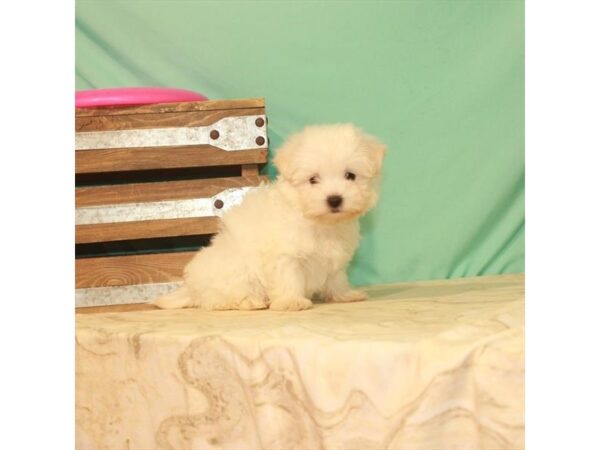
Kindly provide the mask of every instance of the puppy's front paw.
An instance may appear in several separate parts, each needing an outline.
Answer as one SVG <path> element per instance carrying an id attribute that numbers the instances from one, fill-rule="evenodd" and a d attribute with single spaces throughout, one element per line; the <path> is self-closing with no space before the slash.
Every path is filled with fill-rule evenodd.
<path id="1" fill-rule="evenodd" d="M 297 298 L 273 301 L 269 307 L 271 310 L 282 311 L 296 311 L 308 309 L 312 307 L 312 303 L 309 299 L 302 297 Z"/>
<path id="2" fill-rule="evenodd" d="M 266 303 L 265 299 L 259 298 L 247 297 L 240 301 L 239 308 L 241 310 L 253 310 L 264 309 L 268 307 L 267 303 Z"/>
<path id="3" fill-rule="evenodd" d="M 367 295 L 363 292 L 356 290 L 349 290 L 340 295 L 333 296 L 325 301 L 332 302 L 339 302 L 341 303 L 362 301 L 367 299 Z"/>

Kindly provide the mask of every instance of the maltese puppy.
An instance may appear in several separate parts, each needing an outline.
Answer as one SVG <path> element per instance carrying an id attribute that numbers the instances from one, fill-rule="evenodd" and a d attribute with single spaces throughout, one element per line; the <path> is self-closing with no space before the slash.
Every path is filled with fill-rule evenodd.
<path id="1" fill-rule="evenodd" d="M 151 302 L 161 308 L 198 307 L 207 310 L 244 310 L 265 309 L 295 311 L 310 308 L 314 297 L 329 302 L 351 302 L 364 300 L 367 295 L 350 287 L 346 274 L 346 269 L 359 243 L 359 218 L 375 205 L 378 198 L 378 181 L 386 145 L 349 124 L 310 126 L 289 138 L 273 158 L 280 175 L 274 183 L 250 190 L 240 205 L 233 207 L 223 215 L 221 230 L 213 239 L 210 246 L 200 250 L 184 268 L 184 286 Z"/>

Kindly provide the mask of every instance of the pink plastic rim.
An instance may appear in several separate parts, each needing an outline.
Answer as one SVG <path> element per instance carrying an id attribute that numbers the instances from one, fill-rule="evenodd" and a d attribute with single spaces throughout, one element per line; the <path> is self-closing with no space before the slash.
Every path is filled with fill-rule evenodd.
<path id="1" fill-rule="evenodd" d="M 164 103 L 168 103 L 194 101 L 205 101 L 209 99 L 201 94 L 189 90 L 173 88 L 151 87 L 132 87 L 126 88 L 96 89 L 76 91 L 75 98 L 75 104 L 76 108 L 111 106 L 136 105 Z"/>

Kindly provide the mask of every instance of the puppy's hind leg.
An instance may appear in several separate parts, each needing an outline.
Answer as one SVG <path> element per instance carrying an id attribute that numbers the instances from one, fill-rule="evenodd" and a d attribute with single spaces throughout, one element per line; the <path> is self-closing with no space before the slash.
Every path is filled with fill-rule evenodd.
<path id="1" fill-rule="evenodd" d="M 327 302 L 355 302 L 364 300 L 368 297 L 365 293 L 351 288 L 348 282 L 345 271 L 341 271 L 336 273 L 328 279 L 321 293 L 322 298 Z"/>
<path id="2" fill-rule="evenodd" d="M 150 303 L 155 305 L 162 309 L 175 309 L 195 306 L 190 292 L 188 288 L 184 285 L 176 290 L 151 301 Z"/>
<path id="3" fill-rule="evenodd" d="M 265 309 L 269 306 L 265 298 L 254 297 L 252 296 L 248 296 L 241 300 L 239 304 L 239 310 L 252 310 Z"/>
<path id="4" fill-rule="evenodd" d="M 267 291 L 270 302 L 269 308 L 272 310 L 283 311 L 296 311 L 308 309 L 312 307 L 312 303 L 310 299 L 306 298 L 304 273 L 299 262 L 292 258 L 286 257 L 281 257 L 271 266 L 270 270 Z"/>

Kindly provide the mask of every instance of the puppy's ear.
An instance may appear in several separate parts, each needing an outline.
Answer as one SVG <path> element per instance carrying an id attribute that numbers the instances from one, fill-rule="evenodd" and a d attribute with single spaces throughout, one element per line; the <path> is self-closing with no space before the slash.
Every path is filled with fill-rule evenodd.
<path id="1" fill-rule="evenodd" d="M 373 164 L 373 167 L 375 176 L 379 174 L 381 170 L 383 159 L 387 150 L 387 146 L 376 138 L 372 136 L 367 134 L 362 134 L 363 144 L 367 150 L 370 159 Z"/>
<path id="2" fill-rule="evenodd" d="M 289 181 L 293 175 L 293 157 L 295 148 L 299 145 L 299 135 L 297 134 L 289 137 L 277 151 L 273 159 L 273 162 L 279 173 L 283 178 Z"/>

